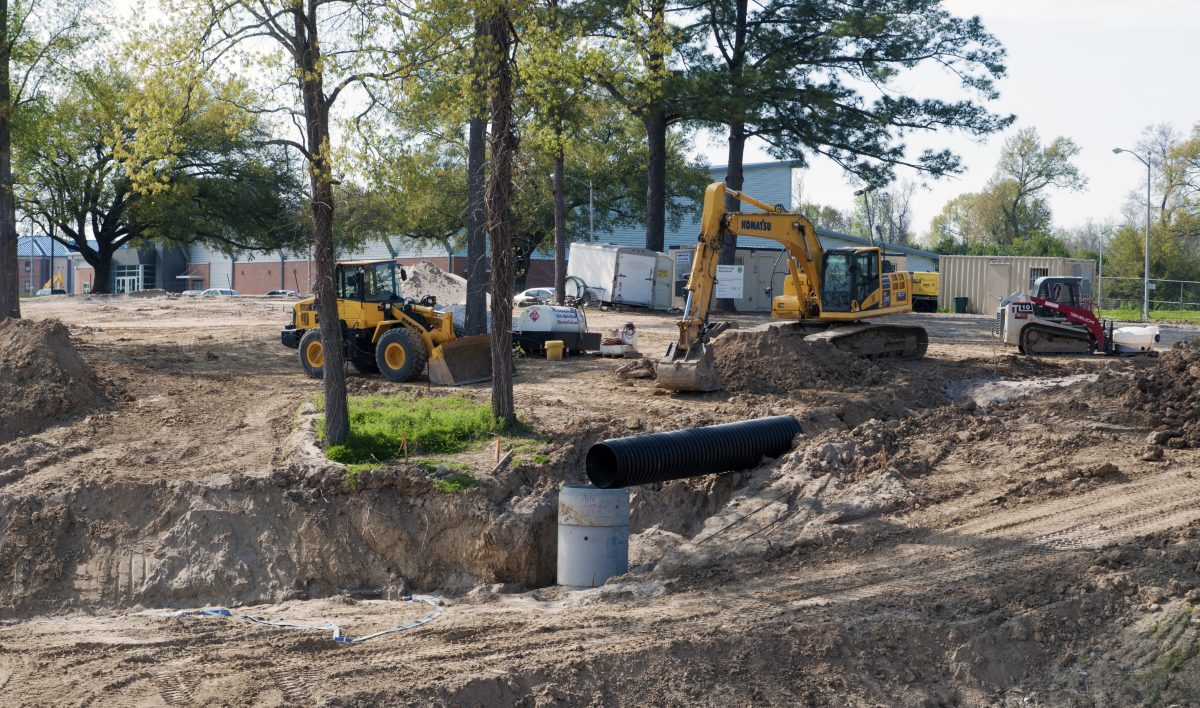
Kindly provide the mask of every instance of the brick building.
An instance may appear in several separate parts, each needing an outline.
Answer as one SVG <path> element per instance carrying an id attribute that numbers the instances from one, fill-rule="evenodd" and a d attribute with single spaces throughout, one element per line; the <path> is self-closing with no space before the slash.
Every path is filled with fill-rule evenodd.
<path id="1" fill-rule="evenodd" d="M 18 286 L 21 294 L 31 295 L 49 284 L 56 275 L 61 279 L 63 289 L 71 292 L 74 286 L 75 278 L 74 266 L 66 247 L 45 236 L 27 236 L 18 238 Z"/>

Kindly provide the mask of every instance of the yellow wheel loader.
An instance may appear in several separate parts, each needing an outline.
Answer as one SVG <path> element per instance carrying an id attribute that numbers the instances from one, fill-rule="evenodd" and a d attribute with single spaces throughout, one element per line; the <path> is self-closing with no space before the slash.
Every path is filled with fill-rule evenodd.
<path id="1" fill-rule="evenodd" d="M 395 381 L 408 381 L 418 376 L 428 367 L 430 381 L 435 384 L 451 386 L 489 380 L 491 376 L 490 338 L 486 335 L 460 337 L 455 334 L 452 312 L 437 311 L 435 298 L 428 296 L 419 301 L 401 297 L 397 281 L 397 264 L 393 261 L 342 261 L 335 265 L 337 309 L 346 349 L 346 358 L 357 371 L 366 374 L 378 372 Z M 293 308 L 293 322 L 281 331 L 281 343 L 298 351 L 302 368 L 313 378 L 322 377 L 324 360 L 315 297 L 297 302 Z M 399 271 L 401 279 L 407 279 L 402 267 Z"/>
<path id="2" fill-rule="evenodd" d="M 733 190 L 721 182 L 709 184 L 705 194 L 699 240 L 687 286 L 683 317 L 678 323 L 680 335 L 657 365 L 657 386 L 675 391 L 714 391 L 722 388 L 714 368 L 714 354 L 710 340 L 725 329 L 725 323 L 709 323 L 709 311 L 715 288 L 718 257 L 723 243 L 730 235 L 762 237 L 781 243 L 787 251 L 789 270 L 784 293 L 772 301 L 772 318 L 791 321 L 810 333 L 806 340 L 824 339 L 838 347 L 861 356 L 895 356 L 921 358 L 929 341 L 922 327 L 867 323 L 867 319 L 911 312 L 912 283 L 908 272 L 890 272 L 879 247 L 823 249 L 812 223 L 802 215 L 788 212 Z M 727 193 L 763 211 L 759 212 L 726 212 L 723 204 Z"/>

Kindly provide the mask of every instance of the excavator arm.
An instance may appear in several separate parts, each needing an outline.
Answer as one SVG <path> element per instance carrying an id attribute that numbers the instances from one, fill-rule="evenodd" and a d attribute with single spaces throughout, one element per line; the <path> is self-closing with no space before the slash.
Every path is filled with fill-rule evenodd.
<path id="1" fill-rule="evenodd" d="M 789 254 L 789 274 L 797 293 L 806 293 L 813 314 L 818 313 L 821 278 L 819 266 L 823 255 L 823 250 L 812 224 L 803 216 L 788 212 L 727 187 L 724 182 L 711 183 L 706 189 L 699 239 L 686 289 L 687 295 L 677 345 L 685 349 L 702 340 L 715 289 L 718 259 L 727 235 L 765 238 L 781 243 Z M 726 212 L 723 205 L 726 193 L 760 209 L 763 213 Z"/>
<path id="2" fill-rule="evenodd" d="M 722 246 L 728 236 L 753 236 L 778 241 L 789 253 L 789 274 L 796 292 L 805 294 L 804 300 L 813 314 L 819 313 L 820 271 L 823 250 L 812 224 L 803 216 L 786 211 L 729 188 L 721 181 L 706 187 L 699 238 L 686 288 L 686 299 L 678 337 L 658 366 L 658 385 L 675 390 L 706 391 L 718 390 L 720 385 L 713 369 L 713 353 L 708 341 L 717 331 L 707 323 L 715 289 L 717 266 Z M 725 212 L 724 201 L 727 194 L 760 209 L 761 213 Z"/>

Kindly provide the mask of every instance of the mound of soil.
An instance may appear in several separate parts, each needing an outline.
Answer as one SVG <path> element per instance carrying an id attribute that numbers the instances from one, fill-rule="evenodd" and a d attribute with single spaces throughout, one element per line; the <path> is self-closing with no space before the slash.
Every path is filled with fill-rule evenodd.
<path id="1" fill-rule="evenodd" d="M 0 393 L 0 444 L 18 435 L 38 430 L 53 420 L 86 411 L 105 404 L 107 398 L 89 368 L 72 345 L 66 326 L 55 320 L 37 321 L 8 319 L 0 321 Z"/>
<path id="2" fill-rule="evenodd" d="M 802 333 L 785 328 L 770 327 L 765 330 L 751 331 L 732 331 L 724 334 L 715 342 L 716 371 L 726 390 L 731 391 L 764 394 L 786 394 L 817 388 L 855 388 L 880 383 L 883 372 L 879 367 L 868 360 L 843 351 L 824 341 L 806 342 Z"/>
<path id="3" fill-rule="evenodd" d="M 1200 342 L 1177 342 L 1173 348 L 1163 353 L 1152 365 L 1135 372 L 1133 385 L 1126 390 L 1125 401 L 1129 406 L 1142 411 L 1158 426 L 1147 441 L 1148 446 L 1160 445 L 1176 448 L 1200 448 Z"/>
<path id="4" fill-rule="evenodd" d="M 404 268 L 409 276 L 402 286 L 405 296 L 419 298 L 428 295 L 434 295 L 440 305 L 465 304 L 466 300 L 467 281 L 460 276 L 447 272 L 427 261 L 422 261 L 414 266 Z"/>

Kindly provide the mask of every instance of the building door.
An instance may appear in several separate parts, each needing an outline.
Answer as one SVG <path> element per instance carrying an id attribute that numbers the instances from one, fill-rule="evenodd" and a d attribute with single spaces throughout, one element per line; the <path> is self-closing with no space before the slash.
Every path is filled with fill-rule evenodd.
<path id="1" fill-rule="evenodd" d="M 127 293 L 139 290 L 139 277 L 135 276 L 119 276 L 114 279 L 115 291 L 119 293 Z"/>
<path id="2" fill-rule="evenodd" d="M 1012 264 L 1008 262 L 998 261 L 990 261 L 987 266 L 986 295 L 986 303 L 970 303 L 975 307 L 975 311 L 980 313 L 995 312 L 1001 300 L 1012 292 L 1011 276 Z"/>

